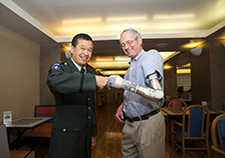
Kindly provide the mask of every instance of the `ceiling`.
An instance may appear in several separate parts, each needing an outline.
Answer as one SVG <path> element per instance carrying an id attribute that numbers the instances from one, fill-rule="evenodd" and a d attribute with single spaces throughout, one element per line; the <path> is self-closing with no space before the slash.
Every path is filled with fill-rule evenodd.
<path id="1" fill-rule="evenodd" d="M 74 35 L 82 32 L 87 33 L 93 37 L 95 43 L 94 55 L 92 61 L 94 63 L 96 58 L 104 56 L 112 56 L 115 63 L 115 56 L 125 56 L 119 46 L 119 35 L 121 31 L 127 28 L 133 28 L 137 30 L 141 33 L 144 40 L 144 50 L 155 48 L 160 51 L 172 51 L 181 52 L 197 46 L 199 43 L 203 42 L 205 37 L 225 26 L 225 0 L 137 0 L 83 0 L 81 1 L 73 0 L 1 0 L 1 23 L 7 23 L 12 29 L 19 30 L 20 25 L 16 25 L 15 23 L 19 17 L 43 34 L 47 36 L 57 43 L 62 43 L 66 48 Z M 112 68 L 104 68 L 109 70 L 118 69 L 125 70 L 119 62 Z M 10 18 L 3 19 L 3 14 Z M 20 29 L 25 34 L 28 30 Z M 13 13 L 18 16 L 9 17 Z M 193 46 L 186 46 L 192 42 Z M 7 22 L 11 19 L 11 23 Z M 28 34 L 29 37 L 33 34 Z"/>

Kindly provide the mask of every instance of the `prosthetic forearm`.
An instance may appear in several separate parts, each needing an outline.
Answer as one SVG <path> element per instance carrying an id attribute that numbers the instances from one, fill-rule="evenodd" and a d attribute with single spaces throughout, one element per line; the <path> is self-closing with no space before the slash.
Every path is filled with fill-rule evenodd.
<path id="1" fill-rule="evenodd" d="M 108 83 L 110 87 L 118 88 L 122 88 L 126 90 L 130 91 L 134 93 L 136 93 L 150 100 L 156 101 L 160 101 L 163 97 L 164 95 L 158 80 L 157 77 L 156 73 L 153 73 L 155 74 L 149 76 L 150 86 L 151 87 L 143 87 L 136 84 L 130 81 L 122 79 L 120 76 L 113 75 L 109 77 L 109 81 Z"/>

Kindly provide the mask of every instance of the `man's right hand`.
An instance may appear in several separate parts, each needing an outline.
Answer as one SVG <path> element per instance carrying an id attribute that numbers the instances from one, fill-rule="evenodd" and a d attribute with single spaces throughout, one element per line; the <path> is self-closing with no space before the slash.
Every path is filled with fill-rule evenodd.
<path id="1" fill-rule="evenodd" d="M 108 82 L 108 78 L 106 77 L 95 75 L 96 79 L 96 83 L 97 87 L 101 88 L 100 89 L 100 90 L 104 88 Z"/>
<path id="2" fill-rule="evenodd" d="M 122 103 L 118 108 L 115 115 L 115 119 L 120 123 L 124 124 L 125 122 L 123 110 L 123 107 L 124 103 Z"/>

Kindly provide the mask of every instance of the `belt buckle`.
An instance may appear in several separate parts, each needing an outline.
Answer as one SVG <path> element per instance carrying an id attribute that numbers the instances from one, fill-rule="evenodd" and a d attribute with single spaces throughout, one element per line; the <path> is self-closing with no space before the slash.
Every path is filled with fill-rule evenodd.
<path id="1" fill-rule="evenodd" d="M 133 121 L 131 117 L 127 117 L 126 115 L 126 119 L 130 122 L 134 122 Z"/>
<path id="2" fill-rule="evenodd" d="M 133 117 L 130 118 L 131 121 L 129 122 L 134 122 L 135 121 Z"/>
<path id="3" fill-rule="evenodd" d="M 141 116 L 140 115 L 138 116 L 140 121 L 142 120 Z"/>

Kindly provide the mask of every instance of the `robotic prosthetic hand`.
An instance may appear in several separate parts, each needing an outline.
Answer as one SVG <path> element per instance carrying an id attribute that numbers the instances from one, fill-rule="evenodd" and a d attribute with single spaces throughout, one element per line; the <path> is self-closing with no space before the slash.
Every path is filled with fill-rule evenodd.
<path id="1" fill-rule="evenodd" d="M 134 83 L 130 81 L 126 80 L 125 80 L 119 76 L 117 75 L 111 75 L 110 77 L 109 75 L 108 82 L 108 86 L 111 87 L 118 88 L 122 88 L 133 92 L 133 91 L 135 92 L 136 90 L 136 86 L 138 86 Z"/>
<path id="2" fill-rule="evenodd" d="M 164 95 L 158 80 L 157 75 L 156 73 L 152 73 L 154 74 L 147 76 L 149 77 L 150 85 L 151 88 L 147 87 L 143 87 L 136 84 L 130 81 L 124 79 L 117 75 L 111 75 L 108 79 L 108 86 L 116 88 L 122 88 L 126 90 L 130 91 L 134 93 L 136 93 L 148 99 L 148 100 L 157 101 L 161 101 L 159 100 L 163 99 Z"/>

